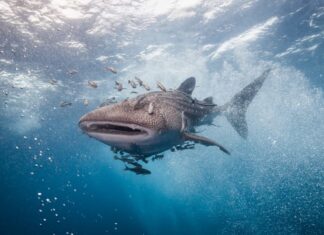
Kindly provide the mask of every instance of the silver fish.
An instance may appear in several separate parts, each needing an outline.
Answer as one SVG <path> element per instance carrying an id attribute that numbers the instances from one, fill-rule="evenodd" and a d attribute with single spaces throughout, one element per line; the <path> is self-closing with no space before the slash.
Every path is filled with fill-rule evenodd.
<path id="1" fill-rule="evenodd" d="M 93 88 L 97 88 L 98 86 L 96 82 L 94 81 L 88 81 L 88 85 Z"/>
<path id="2" fill-rule="evenodd" d="M 72 104 L 72 103 L 67 101 L 63 101 L 60 103 L 60 107 L 62 107 L 71 106 Z"/>
<path id="3" fill-rule="evenodd" d="M 143 81 L 139 78 L 135 76 L 135 80 L 138 82 L 139 86 L 142 86 L 143 85 Z"/>
<path id="4" fill-rule="evenodd" d="M 114 67 L 110 67 L 108 65 L 105 69 L 107 70 L 105 71 L 110 71 L 112 73 L 116 74 L 117 72 L 117 71 Z"/>
<path id="5" fill-rule="evenodd" d="M 132 80 L 128 80 L 128 82 L 131 86 L 131 87 L 135 89 L 137 87 L 136 83 Z"/>
<path id="6" fill-rule="evenodd" d="M 157 85 L 157 87 L 162 91 L 166 92 L 167 90 L 166 89 L 162 84 L 162 82 L 161 84 L 158 80 Z"/>

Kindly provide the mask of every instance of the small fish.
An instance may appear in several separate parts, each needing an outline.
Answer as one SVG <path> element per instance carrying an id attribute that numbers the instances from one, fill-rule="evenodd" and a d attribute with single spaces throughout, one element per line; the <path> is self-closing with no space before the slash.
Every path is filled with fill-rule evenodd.
<path id="1" fill-rule="evenodd" d="M 150 103 L 148 108 L 148 112 L 150 115 L 153 114 L 153 110 L 154 108 L 153 103 Z"/>
<path id="2" fill-rule="evenodd" d="M 116 147 L 112 146 L 110 147 L 112 148 L 110 148 L 112 152 L 116 154 L 117 152 L 118 154 L 118 149 Z"/>
<path id="3" fill-rule="evenodd" d="M 99 107 L 101 107 L 109 105 L 115 103 L 117 103 L 116 98 L 114 97 L 107 99 L 101 104 L 100 105 Z"/>
<path id="4" fill-rule="evenodd" d="M 88 85 L 92 87 L 93 88 L 97 88 L 98 86 L 96 82 L 94 81 L 88 81 Z"/>
<path id="5" fill-rule="evenodd" d="M 48 82 L 52 85 L 57 85 L 58 81 L 54 79 L 52 79 Z"/>
<path id="6" fill-rule="evenodd" d="M 140 160 L 144 162 L 144 163 L 148 163 L 148 159 L 147 161 L 148 156 L 142 155 L 133 155 L 133 157 L 137 160 L 135 161 L 140 161 Z"/>
<path id="7" fill-rule="evenodd" d="M 218 125 L 211 123 L 212 124 L 208 124 L 208 125 L 216 127 L 220 127 L 222 126 Z"/>
<path id="8" fill-rule="evenodd" d="M 117 70 L 113 67 L 109 67 L 109 66 L 105 68 L 107 72 L 108 71 L 109 71 L 115 74 L 117 73 Z"/>
<path id="9" fill-rule="evenodd" d="M 160 160 L 165 156 L 162 154 L 156 154 L 153 158 L 152 156 L 152 161 L 156 160 Z"/>
<path id="10" fill-rule="evenodd" d="M 143 85 L 143 81 L 139 78 L 135 76 L 136 81 L 138 82 L 139 86 L 142 86 Z"/>
<path id="11" fill-rule="evenodd" d="M 143 83 L 142 86 L 148 91 L 150 91 L 150 88 L 147 84 Z"/>
<path id="12" fill-rule="evenodd" d="M 67 74 L 72 75 L 74 75 L 78 73 L 78 71 L 74 69 L 70 69 L 72 70 L 68 70 L 67 73 Z"/>
<path id="13" fill-rule="evenodd" d="M 122 91 L 124 89 L 122 84 L 116 81 L 115 82 L 115 87 L 118 91 Z"/>
<path id="14" fill-rule="evenodd" d="M 60 103 L 60 107 L 62 107 L 71 106 L 72 104 L 72 103 L 67 101 L 63 101 Z"/>
<path id="15" fill-rule="evenodd" d="M 131 91 L 132 94 L 137 94 L 139 92 L 135 91 Z"/>
<path id="16" fill-rule="evenodd" d="M 158 81 L 157 82 L 157 87 L 162 91 L 166 92 L 167 91 L 165 87 Z"/>
<path id="17" fill-rule="evenodd" d="M 132 80 L 128 80 L 128 82 L 131 86 L 131 87 L 135 89 L 137 87 L 136 83 Z"/>
<path id="18" fill-rule="evenodd" d="M 119 86 L 118 84 L 117 90 L 119 91 L 121 91 L 126 88 L 123 88 L 122 84 L 121 84 Z"/>
<path id="19" fill-rule="evenodd" d="M 121 157 L 115 156 L 114 157 L 115 160 L 119 160 L 125 163 L 130 164 L 136 167 L 142 167 L 142 165 L 137 162 L 133 159 L 129 158 L 126 156 Z"/>
<path id="20" fill-rule="evenodd" d="M 132 168 L 129 167 L 125 165 L 125 170 L 131 171 L 137 174 L 137 175 L 141 174 L 142 175 L 147 175 L 152 173 L 150 171 L 146 169 L 141 166 L 141 167 L 136 166 Z"/>
<path id="21" fill-rule="evenodd" d="M 185 144 L 175 146 L 175 149 L 178 150 L 183 150 L 194 149 L 195 145 L 194 143 L 188 142 L 183 143 Z"/>
<path id="22" fill-rule="evenodd" d="M 89 102 L 88 99 L 84 98 L 86 99 L 83 99 L 83 104 L 86 106 L 88 106 Z"/>

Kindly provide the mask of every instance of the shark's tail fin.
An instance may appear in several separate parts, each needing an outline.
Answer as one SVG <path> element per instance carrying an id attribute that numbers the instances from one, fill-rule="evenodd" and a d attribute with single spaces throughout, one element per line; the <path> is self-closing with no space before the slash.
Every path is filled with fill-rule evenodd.
<path id="1" fill-rule="evenodd" d="M 271 70 L 272 69 L 268 69 L 263 72 L 261 76 L 256 79 L 244 88 L 238 93 L 227 103 L 221 107 L 221 111 L 222 110 L 227 119 L 240 136 L 246 139 L 248 134 L 248 129 L 245 116 L 248 107 L 251 102 L 259 90 L 262 86 L 264 82 Z"/>

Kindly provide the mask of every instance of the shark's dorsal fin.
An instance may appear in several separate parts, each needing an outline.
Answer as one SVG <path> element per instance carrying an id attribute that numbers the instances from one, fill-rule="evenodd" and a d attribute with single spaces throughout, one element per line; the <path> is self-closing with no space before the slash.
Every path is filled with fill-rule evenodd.
<path id="1" fill-rule="evenodd" d="M 210 97 L 205 97 L 207 98 L 203 99 L 204 102 L 209 104 L 213 104 L 213 97 L 212 96 L 208 96 Z"/>
<path id="2" fill-rule="evenodd" d="M 230 155 L 230 152 L 224 147 L 218 143 L 205 137 L 197 135 L 192 133 L 186 132 L 184 132 L 183 135 L 185 139 L 185 140 L 194 141 L 194 142 L 202 144 L 206 146 L 216 146 L 222 151 L 229 155 Z"/>
<path id="3" fill-rule="evenodd" d="M 177 89 L 177 90 L 185 93 L 191 95 L 195 87 L 196 82 L 194 77 L 190 77 L 188 78 L 183 82 L 181 84 Z"/>

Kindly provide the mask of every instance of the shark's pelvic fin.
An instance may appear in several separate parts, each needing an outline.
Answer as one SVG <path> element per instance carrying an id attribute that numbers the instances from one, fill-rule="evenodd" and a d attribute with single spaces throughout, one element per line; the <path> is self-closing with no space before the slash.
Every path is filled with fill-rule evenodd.
<path id="1" fill-rule="evenodd" d="M 194 77 L 190 77 L 188 78 L 183 82 L 181 84 L 178 88 L 177 90 L 185 93 L 191 95 L 195 87 L 196 81 Z"/>
<path id="2" fill-rule="evenodd" d="M 244 88 L 231 99 L 231 101 L 226 104 L 222 107 L 222 110 L 225 115 L 227 119 L 240 136 L 246 139 L 248 135 L 248 129 L 245 116 L 248 107 L 251 102 L 259 90 L 262 86 L 264 82 L 271 70 L 272 69 L 268 69 L 263 72 L 261 76 L 256 79 Z"/>
<path id="3" fill-rule="evenodd" d="M 192 133 L 186 132 L 184 132 L 183 135 L 185 139 L 185 140 L 194 141 L 194 142 L 202 144 L 206 146 L 216 146 L 222 151 L 229 155 L 230 155 L 230 152 L 224 147 L 220 144 L 214 141 L 202 136 L 197 135 Z"/>

